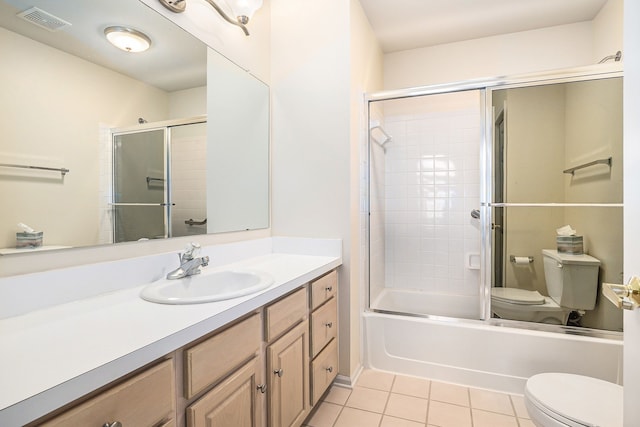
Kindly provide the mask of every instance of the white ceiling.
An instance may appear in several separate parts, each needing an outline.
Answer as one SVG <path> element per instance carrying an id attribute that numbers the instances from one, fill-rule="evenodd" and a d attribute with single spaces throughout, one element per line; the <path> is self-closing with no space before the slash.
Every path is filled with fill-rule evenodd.
<path id="1" fill-rule="evenodd" d="M 385 53 L 430 46 L 535 29 L 592 20 L 608 0 L 359 0 Z"/>
<path id="2" fill-rule="evenodd" d="M 206 45 L 156 12 L 137 0 L 0 0 L 0 26 L 40 42 L 142 81 L 168 92 L 206 85 Z M 122 51 L 109 44 L 104 36 L 104 28 L 114 25 L 130 27 L 141 31 L 148 35 L 152 41 L 151 48 L 146 52 L 133 54 Z M 29 9 L 32 5 L 72 24 L 56 32 L 48 31 L 17 17 L 17 13 Z"/>
<path id="3" fill-rule="evenodd" d="M 206 49 L 202 43 L 136 0 L 0 0 L 0 25 L 22 34 L 133 77 L 168 91 L 177 90 L 206 84 Z M 558 25 L 592 20 L 608 0 L 360 0 L 385 53 Z M 119 51 L 107 43 L 101 31 L 108 25 L 122 25 L 134 27 L 147 33 L 152 38 L 152 48 L 143 54 L 132 55 Z M 14 14 L 35 5 L 73 24 L 63 31 L 52 33 L 16 18 Z"/>

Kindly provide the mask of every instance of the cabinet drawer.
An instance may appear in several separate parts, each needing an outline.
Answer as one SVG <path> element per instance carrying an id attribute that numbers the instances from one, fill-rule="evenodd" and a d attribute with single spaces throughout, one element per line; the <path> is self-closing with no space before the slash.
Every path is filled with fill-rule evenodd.
<path id="1" fill-rule="evenodd" d="M 106 423 L 112 423 L 118 421 L 124 426 L 154 426 L 174 415 L 175 393 L 173 360 L 167 360 L 155 366 L 81 404 L 43 424 L 45 426 L 102 426 Z"/>
<path id="2" fill-rule="evenodd" d="M 330 340 L 336 337 L 337 333 L 337 302 L 336 298 L 332 298 L 329 302 L 322 306 L 311 314 L 311 358 L 315 357 Z"/>
<path id="3" fill-rule="evenodd" d="M 338 367 L 338 361 L 337 340 L 333 339 L 329 344 L 311 364 L 311 378 L 312 388 L 311 393 L 312 405 L 315 405 L 319 399 L 330 385 L 337 375 Z"/>
<path id="4" fill-rule="evenodd" d="M 270 341 L 294 325 L 306 315 L 307 311 L 307 292 L 306 287 L 300 289 L 292 294 L 267 307 L 265 311 L 266 319 L 266 340 Z"/>
<path id="5" fill-rule="evenodd" d="M 311 309 L 313 310 L 332 297 L 336 295 L 337 287 L 337 271 L 334 270 L 329 273 L 316 280 L 311 283 Z"/>
<path id="6" fill-rule="evenodd" d="M 220 379 L 243 362 L 249 359 L 259 351 L 261 344 L 261 317 L 257 313 L 185 351 L 185 397 L 189 399 Z"/>

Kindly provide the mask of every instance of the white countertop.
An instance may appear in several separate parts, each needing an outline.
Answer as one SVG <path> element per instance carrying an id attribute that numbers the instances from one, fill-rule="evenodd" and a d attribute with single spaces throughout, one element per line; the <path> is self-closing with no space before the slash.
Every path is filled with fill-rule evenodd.
<path id="1" fill-rule="evenodd" d="M 0 355 L 0 426 L 23 425 L 79 397 L 173 351 L 247 313 L 258 308 L 340 265 L 341 254 L 332 253 L 324 255 L 304 253 L 269 253 L 222 265 L 208 267 L 213 271 L 231 268 L 244 268 L 264 271 L 274 277 L 274 285 L 255 294 L 229 300 L 202 304 L 180 305 L 169 305 L 147 302 L 139 297 L 143 284 L 60 304 L 0 320 L 0 340 L 3 350 Z"/>

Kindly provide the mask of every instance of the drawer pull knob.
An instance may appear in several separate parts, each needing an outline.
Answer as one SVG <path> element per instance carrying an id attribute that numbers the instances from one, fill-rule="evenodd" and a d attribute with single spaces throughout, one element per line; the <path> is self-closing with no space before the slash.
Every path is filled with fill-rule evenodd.
<path id="1" fill-rule="evenodd" d="M 122 427 L 122 423 L 118 421 L 117 421 L 110 423 L 108 422 L 103 425 L 103 427 Z"/>
<path id="2" fill-rule="evenodd" d="M 332 286 L 329 286 L 324 289 L 328 292 L 331 292 L 333 288 Z"/>
<path id="3" fill-rule="evenodd" d="M 279 370 L 274 370 L 273 373 L 279 377 L 282 377 L 283 373 L 283 370 L 281 369 L 277 369 Z"/>
<path id="4" fill-rule="evenodd" d="M 257 386 L 257 390 L 261 392 L 263 394 L 265 393 L 267 389 L 267 385 L 265 384 L 261 384 Z"/>
<path id="5" fill-rule="evenodd" d="M 330 373 L 332 373 L 333 369 L 333 367 L 331 366 L 327 368 L 326 367 L 326 371 Z"/>
<path id="6" fill-rule="evenodd" d="M 325 323 L 325 326 L 329 328 L 332 328 L 332 322 L 329 322 Z"/>

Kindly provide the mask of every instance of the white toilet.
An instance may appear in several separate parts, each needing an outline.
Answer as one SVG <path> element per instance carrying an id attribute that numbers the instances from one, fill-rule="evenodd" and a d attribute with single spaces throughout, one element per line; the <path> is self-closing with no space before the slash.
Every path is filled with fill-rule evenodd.
<path id="1" fill-rule="evenodd" d="M 500 318 L 553 324 L 566 325 L 569 314 L 574 310 L 592 310 L 595 306 L 597 294 L 598 282 L 599 260 L 586 254 L 576 255 L 560 253 L 556 250 L 542 249 L 546 285 L 549 297 L 544 296 L 536 291 L 531 291 L 515 288 L 508 288 L 496 287 L 492 288 L 492 311 Z"/>
<path id="2" fill-rule="evenodd" d="M 623 387 L 606 381 L 579 375 L 560 373 L 544 373 L 535 375 L 528 379 L 525 389 L 525 404 L 532 422 L 539 427 L 582 427 L 586 426 L 623 427 Z"/>

